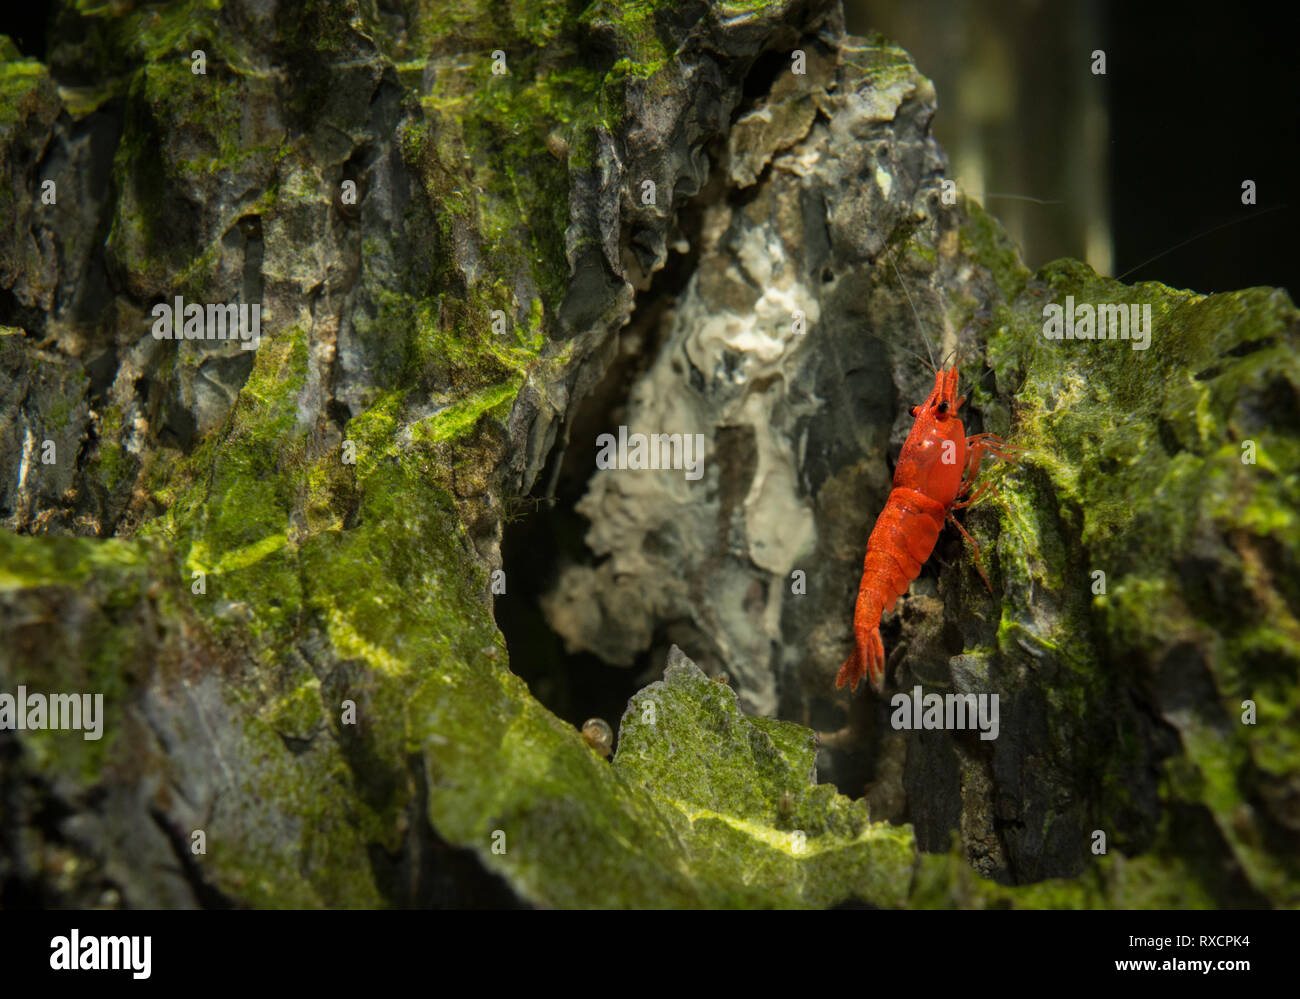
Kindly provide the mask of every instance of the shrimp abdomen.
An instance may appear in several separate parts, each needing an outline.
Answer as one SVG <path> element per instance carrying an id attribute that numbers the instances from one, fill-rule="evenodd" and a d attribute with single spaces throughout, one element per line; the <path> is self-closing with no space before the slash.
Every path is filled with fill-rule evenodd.
<path id="1" fill-rule="evenodd" d="M 893 609 L 898 596 L 904 594 L 935 546 L 946 515 L 944 505 L 912 489 L 895 487 L 891 492 L 869 538 L 854 616 L 855 648 L 837 675 L 836 688 L 847 684 L 854 690 L 865 673 L 878 693 L 883 689 L 885 663 L 883 645 L 879 632 L 880 614 Z"/>

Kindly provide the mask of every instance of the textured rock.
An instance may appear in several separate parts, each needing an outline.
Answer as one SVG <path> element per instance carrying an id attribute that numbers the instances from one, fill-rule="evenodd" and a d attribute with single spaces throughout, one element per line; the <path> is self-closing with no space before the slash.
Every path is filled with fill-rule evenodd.
<path id="1" fill-rule="evenodd" d="M 710 680 L 675 647 L 670 651 L 663 681 L 649 685 L 631 700 L 619 728 L 620 744 L 613 768 L 622 779 L 651 793 L 682 846 L 695 883 L 705 892 L 719 891 L 717 904 L 797 907 L 831 905 L 850 897 L 879 905 L 899 906 L 906 900 L 915 853 L 909 830 L 870 821 L 865 803 L 837 795 L 831 785 L 816 784 L 816 739 L 802 726 L 761 718 L 746 718 L 738 712 L 735 693 L 725 684 Z"/>
<path id="2" fill-rule="evenodd" d="M 570 644 L 624 665 L 649 644 L 658 621 L 690 622 L 689 643 L 710 666 L 734 677 L 746 707 L 768 715 L 778 710 L 777 688 L 798 692 L 802 670 L 811 682 L 780 707 L 799 716 L 843 659 L 843 608 L 826 596 L 844 589 L 850 572 L 835 562 L 861 563 L 860 540 L 828 528 L 837 517 L 848 526 L 868 524 L 889 486 L 884 453 L 894 421 L 893 378 L 918 387 L 925 373 L 909 356 L 887 356 L 883 346 L 894 339 L 923 350 L 884 246 L 906 243 L 905 233 L 920 220 L 936 224 L 942 154 L 927 131 L 934 94 L 901 52 L 888 46 L 852 44 L 811 57 L 806 77 L 781 72 L 770 102 L 739 117 L 721 170 L 744 195 L 742 202 L 717 195 L 703 211 L 697 269 L 666 319 L 666 341 L 627 400 L 628 433 L 704 433 L 707 459 L 701 482 L 660 471 L 598 471 L 578 510 L 593 523 L 586 541 L 601 563 L 567 569 L 546 605 L 552 623 Z M 792 571 L 808 574 L 807 595 L 792 595 Z M 918 293 L 928 281 L 916 265 L 904 265 Z"/>
<path id="3" fill-rule="evenodd" d="M 47 65 L 0 47 L 0 371 L 0 687 L 104 692 L 105 739 L 64 732 L 0 733 L 0 880 L 6 900 L 85 906 L 541 904 L 554 905 L 1110 905 L 1296 904 L 1296 657 L 1294 307 L 1266 289 L 1204 298 L 1153 286 L 1126 289 L 1067 262 L 1030 276 L 979 206 L 941 203 L 943 156 L 927 133 L 933 90 L 895 47 L 845 37 L 833 3 L 620 5 L 287 4 L 246 2 L 60 10 Z M 1029 448 L 996 505 L 970 513 L 998 591 L 992 599 L 951 537 L 886 626 L 891 682 L 1002 694 L 1001 736 L 991 745 L 963 732 L 893 732 L 881 701 L 833 699 L 864 542 L 928 375 L 906 289 L 941 351 L 959 347 L 980 422 Z M 631 702 L 612 766 L 539 702 L 510 668 L 492 612 L 506 505 L 554 481 L 590 400 L 602 398 L 623 337 L 645 346 L 620 412 L 631 429 L 704 433 L 706 474 L 600 472 L 582 503 L 596 560 L 563 574 L 546 604 L 559 633 L 617 664 L 667 651 L 666 634 L 726 688 L 681 660 Z M 1158 316 L 1152 351 L 1041 340 L 1041 304 L 1071 293 L 1082 300 L 1153 302 Z M 261 349 L 150 337 L 150 307 L 172 298 L 264 305 Z M 656 274 L 685 273 L 672 301 L 655 301 Z M 1085 565 L 1108 570 L 1112 588 L 1095 600 Z M 1259 464 L 1239 466 L 1238 437 L 1257 440 Z M 1111 856 L 1090 855 L 1094 828 L 1110 832 Z M 1258 702 L 1257 727 L 1235 722 L 1244 697 Z M 56 180 L 58 205 L 41 207 L 41 180 Z"/>

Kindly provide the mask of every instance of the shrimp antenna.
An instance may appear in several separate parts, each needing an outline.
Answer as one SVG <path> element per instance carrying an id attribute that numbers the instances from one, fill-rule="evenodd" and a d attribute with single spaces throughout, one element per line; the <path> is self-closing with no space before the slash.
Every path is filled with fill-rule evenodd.
<path id="1" fill-rule="evenodd" d="M 914 357 L 931 369 L 932 373 L 937 370 L 933 367 L 933 362 L 929 360 L 924 356 L 913 350 L 905 346 L 900 345 L 896 345 L 898 349 Z"/>
<path id="2" fill-rule="evenodd" d="M 929 363 L 931 371 L 938 372 L 934 360 L 933 349 L 908 289 L 902 277 L 899 269 L 891 252 L 890 261 L 895 273 L 908 301 L 916 321 L 917 327 L 926 346 L 929 357 Z M 918 354 L 904 347 L 903 349 L 924 361 Z"/>
<path id="3" fill-rule="evenodd" d="M 1064 204 L 1064 201 L 1060 200 L 1041 199 L 1036 197 L 1025 195 L 1009 193 L 985 192 L 982 200 L 995 199 L 1005 199 L 1022 201 L 1044 206 L 1050 206 Z"/>
<path id="4" fill-rule="evenodd" d="M 1193 242 L 1222 229 L 1268 214 L 1288 208 L 1287 204 L 1282 204 L 1239 218 L 1230 220 L 1205 230 L 1171 247 L 1133 267 L 1121 274 L 1114 277 L 1113 280 L 1119 281 L 1149 264 Z"/>

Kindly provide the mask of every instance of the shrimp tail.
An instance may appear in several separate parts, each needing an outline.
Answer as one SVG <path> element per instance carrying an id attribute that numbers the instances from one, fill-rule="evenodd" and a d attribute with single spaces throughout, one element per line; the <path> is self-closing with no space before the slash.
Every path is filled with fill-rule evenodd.
<path id="1" fill-rule="evenodd" d="M 837 675 L 836 688 L 840 689 L 847 683 L 853 692 L 865 675 L 878 695 L 883 691 L 885 668 L 885 651 L 879 628 L 882 609 L 892 609 L 895 600 L 888 599 L 888 608 L 883 608 L 878 591 L 882 581 L 879 577 L 884 575 L 888 585 L 898 586 L 892 578 L 897 572 L 890 567 L 886 575 L 877 564 L 884 561 L 878 553 L 869 551 L 865 561 L 863 585 L 859 592 L 854 613 L 854 648 Z"/>
<path id="2" fill-rule="evenodd" d="M 847 684 L 851 691 L 855 691 L 865 672 L 861 650 L 855 645 L 851 653 L 839 670 L 835 682 L 835 689 L 841 689 Z"/>
<path id="3" fill-rule="evenodd" d="M 854 692 L 863 677 L 867 675 L 873 689 L 879 696 L 883 691 L 885 668 L 885 659 L 883 643 L 878 627 L 873 627 L 863 640 L 856 641 L 853 650 L 838 672 L 835 685 L 837 689 L 841 689 L 847 684 Z"/>

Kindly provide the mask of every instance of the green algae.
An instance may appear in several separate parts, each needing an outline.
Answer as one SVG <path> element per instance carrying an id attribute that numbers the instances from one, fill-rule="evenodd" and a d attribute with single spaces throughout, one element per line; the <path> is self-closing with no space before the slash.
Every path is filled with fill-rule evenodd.
<path id="1" fill-rule="evenodd" d="M 15 124 L 21 121 L 29 111 L 35 109 L 41 99 L 49 100 L 52 96 L 53 87 L 46 67 L 37 60 L 25 58 L 7 36 L 0 35 L 0 140 L 4 140 Z"/>
<path id="2" fill-rule="evenodd" d="M 0 530 L 0 593 L 4 598 L 6 642 L 0 656 L 0 687 L 10 694 L 19 683 L 33 692 L 103 695 L 102 738 L 86 740 L 80 731 L 32 730 L 23 737 L 36 765 L 44 773 L 87 784 L 98 782 L 123 739 L 123 708 L 132 687 L 149 665 L 135 660 L 143 622 L 137 608 L 162 553 L 128 542 L 112 539 L 103 541 L 66 537 L 24 537 Z M 60 628 L 44 627 L 63 618 Z"/>
<path id="3" fill-rule="evenodd" d="M 910 829 L 871 823 L 864 807 L 815 782 L 816 743 L 808 728 L 740 715 L 733 691 L 680 664 L 631 702 L 613 766 L 598 757 L 509 671 L 488 602 L 486 569 L 468 539 L 454 496 L 447 444 L 486 464 L 499 456 L 475 443 L 504 422 L 519 389 L 544 364 L 550 320 L 568 285 L 564 246 L 570 170 L 591 168 L 595 129 L 617 133 L 623 88 L 653 80 L 673 54 L 654 26 L 655 3 L 592 4 L 580 16 L 560 5 L 460 3 L 425 11 L 422 29 L 446 51 L 477 53 L 466 71 L 443 65 L 417 119 L 401 125 L 401 151 L 423 181 L 429 217 L 409 217 L 440 237 L 432 281 L 380 273 L 381 246 L 363 256 L 364 284 L 380 290 L 378 319 L 356 323 L 363 340 L 401 357 L 346 428 L 355 466 L 297 422 L 308 371 L 308 333 L 296 327 L 266 339 L 227 422 L 150 483 L 160 514 L 131 542 L 0 536 L 0 593 L 26 595 L 91 587 L 106 619 L 63 657 L 23 662 L 25 676 L 112 689 L 115 719 L 137 668 L 134 642 L 146 627 L 122 614 L 156 583 L 180 620 L 250 655 L 249 675 L 230 684 L 228 700 L 250 762 L 200 864 L 212 884 L 247 905 L 364 906 L 385 903 L 368 857 L 372 847 L 395 853 L 416 794 L 412 759 L 428 786 L 427 819 L 447 841 L 472 847 L 531 901 L 554 906 L 823 906 L 854 898 L 878 905 L 1129 907 L 1212 905 L 1231 897 L 1185 854 L 1166 816 L 1147 855 L 1102 857 L 1081 878 L 1007 889 L 977 877 L 955 851 L 917 859 Z M 1005 298 L 988 333 L 987 351 L 1027 459 L 1006 481 L 995 551 L 1006 588 L 994 647 L 978 650 L 996 672 L 1051 656 L 1054 684 L 1048 709 L 1056 759 L 1070 759 L 1079 718 L 1091 716 L 1103 780 L 1098 813 L 1123 818 L 1127 800 L 1120 773 L 1138 757 L 1127 719 L 1103 721 L 1127 689 L 1117 666 L 1131 650 L 1153 657 L 1176 636 L 1202 649 L 1231 718 L 1248 695 L 1260 703 L 1255 727 L 1181 726 L 1185 755 L 1164 763 L 1163 801 L 1208 809 L 1256 888 L 1274 902 L 1295 903 L 1295 875 L 1239 832 L 1250 779 L 1294 774 L 1300 761 L 1295 600 L 1277 599 L 1297 550 L 1296 441 L 1249 400 L 1294 391 L 1293 307 L 1267 288 L 1206 298 L 1149 285 L 1126 287 L 1064 262 L 1031 276 L 990 217 L 972 203 L 961 246 L 992 272 Z M 180 252 L 147 193 L 155 186 L 238 168 L 249 154 L 228 111 L 239 85 L 221 77 L 203 125 L 202 155 L 183 169 L 152 152 L 155 121 L 129 119 L 114 176 L 141 195 L 119 212 L 110 241 L 131 269 L 196 288 L 216 258 Z M 188 73 L 188 47 L 219 39 L 209 54 L 241 67 L 239 43 L 224 44 L 215 0 L 118 13 L 105 5 L 78 5 L 100 24 L 95 44 L 138 60 L 135 96 L 150 98 L 163 125 L 193 108 L 173 93 Z M 1046 343 L 1039 333 L 1045 295 L 1090 301 L 1151 301 L 1158 318 L 1150 358 L 1122 343 Z M 1211 599 L 1190 599 L 1170 558 L 1209 531 L 1241 534 L 1228 565 L 1269 612 L 1223 630 Z M 113 740 L 72 753 L 45 733 L 32 749 L 41 771 L 68 765 L 87 785 L 103 779 Z M 546 48 L 565 50 L 581 30 L 612 30 L 621 54 L 606 71 L 556 66 Z M 352 30 L 328 4 L 310 4 L 302 27 L 313 51 L 345 54 Z M 299 642 L 319 631 L 348 680 L 336 688 L 303 662 Z M 905 53 L 876 53 L 867 69 L 880 87 L 911 78 Z M 266 189 L 259 211 L 314 193 L 292 181 Z M 25 94 L 39 67 L 0 74 L 0 97 Z M 122 456 L 100 445 L 104 481 L 122 482 Z M 478 266 L 467 271 L 451 250 L 458 238 L 476 243 Z M 1090 593 L 1090 567 L 1107 569 L 1107 594 Z M 490 51 L 505 48 L 511 73 L 492 75 Z M 1258 444 L 1258 465 L 1242 466 L 1239 443 Z M 490 332 L 495 309 L 511 318 L 506 338 Z M 546 147 L 552 132 L 566 138 L 567 163 Z M 1051 621 L 1025 613 L 1037 597 L 1055 611 Z M 340 720 L 344 699 L 359 707 L 355 730 Z M 190 592 L 193 571 L 208 573 L 206 595 Z M 531 273 L 535 294 L 509 279 Z M 122 418 L 104 414 L 105 438 Z"/>
<path id="4" fill-rule="evenodd" d="M 240 623 L 255 637 L 293 623 L 301 606 L 301 588 L 289 543 L 290 518 L 305 460 L 305 436 L 297 426 L 297 394 L 306 379 L 306 336 L 296 328 L 281 336 L 263 340 L 252 371 L 223 430 L 202 443 L 157 494 L 165 514 L 140 530 L 140 537 L 158 537 L 178 552 L 179 571 L 188 584 L 198 572 L 205 574 L 205 592 L 195 605 L 203 614 L 216 615 L 225 600 L 250 609 L 251 620 Z M 225 629 L 228 624 L 214 618 L 214 626 Z"/>
<path id="5" fill-rule="evenodd" d="M 690 662 L 674 664 L 671 659 L 663 681 L 649 685 L 632 699 L 620 727 L 614 770 L 629 783 L 649 791 L 685 847 L 685 862 L 700 870 L 696 878 L 717 893 L 711 904 L 790 907 L 831 905 L 852 897 L 881 906 L 899 906 L 905 902 L 915 850 L 910 828 L 870 822 L 865 803 L 836 794 L 832 786 L 815 784 L 816 741 L 811 730 L 787 722 L 744 718 L 729 686 L 710 680 Z"/>
<path id="6" fill-rule="evenodd" d="M 121 409 L 117 405 L 109 404 L 101 411 L 97 430 L 99 442 L 91 461 L 92 473 L 110 494 L 125 484 L 132 471 L 132 459 L 122 440 L 125 431 Z"/>
<path id="7" fill-rule="evenodd" d="M 445 835 L 480 846 L 485 858 L 535 901 L 554 906 L 817 906 L 855 896 L 883 904 L 899 904 L 907 890 L 914 856 L 909 829 L 869 823 L 864 807 L 813 783 L 813 733 L 792 725 L 742 717 L 732 691 L 707 679 L 691 664 L 670 666 L 665 679 L 634 697 L 620 729 L 620 746 L 612 766 L 590 751 L 574 728 L 560 723 L 527 696 L 520 681 L 495 664 L 462 680 L 470 699 L 449 696 L 454 676 L 430 677 L 412 707 L 427 719 L 430 816 Z M 783 829 L 774 824 L 786 792 L 795 800 Z M 495 766 L 496 780 L 466 779 Z M 466 724 L 488 726 L 489 737 Z M 651 702 L 655 721 L 644 721 Z"/>
<path id="8" fill-rule="evenodd" d="M 504 416 L 518 391 L 519 382 L 509 382 L 482 390 L 458 402 L 415 424 L 412 432 L 421 439 L 433 442 L 442 441 L 462 436 L 470 430 L 482 415 L 495 409 L 501 411 L 500 415 Z"/>
<path id="9" fill-rule="evenodd" d="M 1261 288 L 1204 297 L 1150 283 L 1129 286 L 1098 276 L 1078 261 L 1056 261 L 1034 275 L 1002 266 L 996 253 L 991 258 L 1007 300 L 989 325 L 987 355 L 1014 417 L 1013 441 L 1027 450 L 1021 468 L 1004 480 L 998 559 L 1010 584 L 999 641 L 1004 655 L 1025 632 L 1055 660 L 1072 661 L 1051 701 L 1063 731 L 1077 731 L 1068 715 L 1084 718 L 1117 703 L 1133 685 L 1156 682 L 1156 671 L 1176 662 L 1207 669 L 1225 719 L 1236 718 L 1246 697 L 1267 706 L 1254 726 L 1181 717 L 1176 722 L 1185 755 L 1162 764 L 1192 769 L 1170 787 L 1163 808 L 1205 807 L 1256 896 L 1289 905 L 1300 899 L 1300 864 L 1264 850 L 1251 810 L 1261 807 L 1255 787 L 1300 770 L 1297 741 L 1282 734 L 1296 728 L 1299 633 L 1283 581 L 1295 577 L 1300 478 L 1285 461 L 1298 452 L 1295 425 L 1261 399 L 1293 407 L 1300 385 L 1294 342 L 1299 314 L 1283 292 Z M 1150 349 L 1136 350 L 1125 340 L 1046 340 L 1043 307 L 1071 295 L 1076 302 L 1150 305 L 1152 320 Z M 1117 713 L 1120 734 L 1090 765 L 1096 773 L 1119 774 L 1132 764 L 1136 718 Z M 1096 818 L 1124 824 L 1124 781 L 1103 781 Z M 1187 865 L 1166 823 L 1156 835 L 1149 864 Z M 973 212 L 967 237 L 989 258 L 989 225 Z M 1240 892 L 1220 884 L 1203 886 L 1217 904 L 1242 904 Z M 1244 440 L 1284 461 L 1243 463 Z M 1094 569 L 1105 572 L 1105 593 L 1093 594 Z M 1119 664 L 1145 664 L 1137 677 L 1118 670 Z M 1034 605 L 1054 607 L 1055 617 L 1031 613 Z"/>
<path id="10" fill-rule="evenodd" d="M 1001 293 L 1009 299 L 1015 298 L 1023 288 L 1031 273 L 1024 265 L 1015 246 L 998 223 L 979 202 L 972 198 L 966 198 L 964 202 L 966 210 L 966 221 L 959 231 L 959 244 L 966 255 L 978 260 L 982 266 L 991 272 Z M 988 350 L 993 351 L 996 345 L 989 343 Z"/>
<path id="11" fill-rule="evenodd" d="M 127 73 L 144 64 L 158 64 L 171 60 L 182 63 L 188 72 L 194 49 L 204 50 L 211 73 L 213 61 L 246 65 L 249 61 L 239 33 L 222 30 L 221 17 L 224 0 L 173 0 L 165 4 L 137 6 L 78 1 L 74 6 L 78 19 L 78 33 L 84 35 L 77 47 L 79 60 L 90 75 L 108 80 L 122 75 L 124 66 L 131 66 Z"/>
<path id="12" fill-rule="evenodd" d="M 961 850 L 956 846 L 946 854 L 923 855 L 918 863 L 910 901 L 913 908 L 1024 909 L 1058 909 L 1081 910 L 1112 909 L 1214 909 L 1216 898 L 1203 882 L 1203 870 L 1180 859 L 1168 860 L 1150 855 L 1128 857 L 1118 851 L 1095 858 L 1095 868 L 1075 879 L 1053 878 L 1029 885 L 1011 887 L 997 884 L 977 876 L 961 857 Z"/>
<path id="13" fill-rule="evenodd" d="M 10 532 L 1 532 L 0 542 L 3 546 L 3 556 L 0 560 L 0 590 L 59 585 L 70 586 L 88 582 L 98 571 L 136 568 L 142 564 L 144 556 L 136 545 L 116 539 L 97 541 L 59 537 L 38 538 L 17 536 Z"/>
<path id="14" fill-rule="evenodd" d="M 223 695 L 247 760 L 226 807 L 210 823 L 203 877 L 229 897 L 254 905 L 374 905 L 383 899 L 366 856 L 373 846 L 395 853 L 416 792 L 407 761 L 418 758 L 428 785 L 428 820 L 450 842 L 473 846 L 531 899 L 553 905 L 821 905 L 854 894 L 881 904 L 900 904 L 913 860 L 910 833 L 868 823 L 864 808 L 812 783 L 812 735 L 795 727 L 741 719 L 730 691 L 729 725 L 744 737 L 713 757 L 730 774 L 757 760 L 764 770 L 724 803 L 689 808 L 646 787 L 672 775 L 623 758 L 612 766 L 593 755 L 575 730 L 547 713 L 506 666 L 501 637 L 491 618 L 486 570 L 466 535 L 450 486 L 454 467 L 439 449 L 454 443 L 481 463 L 497 456 L 475 450 L 485 418 L 500 425 L 545 348 L 550 318 L 568 286 L 564 248 L 569 170 L 590 168 L 595 129 L 614 130 L 625 86 L 652 80 L 667 53 L 653 26 L 652 7 L 590 9 L 581 25 L 571 10 L 514 6 L 504 24 L 487 8 L 445 14 L 467 33 L 505 32 L 511 73 L 497 77 L 485 51 L 468 73 L 443 72 L 422 104 L 426 120 L 404 123 L 401 145 L 429 200 L 411 210 L 412 231 L 439 233 L 432 276 L 392 272 L 379 246 L 363 256 L 363 282 L 376 291 L 379 309 L 357 332 L 400 362 L 379 372 L 379 386 L 345 430 L 356 464 L 299 424 L 298 401 L 308 378 L 308 336 L 299 326 L 265 337 L 228 419 L 185 457 L 156 465 L 148 485 L 157 515 L 141 524 L 133 542 L 82 543 L 66 551 L 50 538 L 15 543 L 2 564 L 13 588 L 85 586 L 138 563 L 124 599 L 158 586 L 173 607 L 176 630 L 209 636 L 246 665 Z M 234 169 L 268 151 L 247 148 L 231 107 L 242 86 L 222 71 L 196 105 L 186 48 L 220 32 L 217 5 L 191 3 L 124 15 L 83 5 L 91 29 L 84 53 L 124 51 L 136 57 L 127 101 L 151 110 L 129 115 L 113 169 L 124 195 L 107 242 L 119 261 L 152 284 L 198 290 L 215 263 L 212 250 L 188 251 L 149 193 Z M 595 27 L 613 31 L 623 52 L 606 72 L 557 65 L 525 38 L 548 37 L 561 48 Z M 197 158 L 171 163 L 158 142 L 178 116 L 196 121 Z M 307 666 L 298 641 L 323 634 L 332 661 L 346 666 L 341 687 Z M 312 50 L 343 51 L 349 34 L 322 8 L 305 19 L 323 24 Z M 100 638 L 106 669 L 130 677 L 128 631 L 121 642 Z M 466 273 L 452 251 L 457 235 L 473 240 L 482 269 Z M 295 190 L 293 179 L 269 189 L 263 209 L 274 212 Z M 239 50 L 213 45 L 209 65 L 239 63 Z M 416 401 L 432 386 L 438 403 L 432 416 L 415 416 Z M 101 448 L 102 473 L 118 482 L 120 457 Z M 556 129 L 567 138 L 568 159 L 557 159 L 547 141 Z M 537 292 L 519 294 L 519 273 L 532 273 Z M 491 330 L 497 309 L 510 319 L 504 337 Z M 667 692 L 664 705 L 689 702 L 686 688 Z M 452 177 L 470 150 L 472 178 Z M 346 702 L 356 705 L 356 728 L 342 721 Z M 467 295 L 446 292 L 467 278 Z"/>
<path id="15" fill-rule="evenodd" d="M 627 80 L 651 81 L 660 73 L 668 53 L 652 21 L 657 5 L 638 1 L 630 4 L 592 4 L 580 13 L 560 5 L 512 3 L 503 19 L 481 4 L 452 5 L 427 27 L 444 43 L 457 42 L 454 58 L 433 57 L 432 64 L 438 68 L 431 90 L 420 97 L 428 119 L 427 142 L 418 151 L 434 195 L 451 210 L 441 223 L 444 239 L 454 241 L 453 218 L 473 219 L 480 257 L 500 279 L 528 273 L 552 315 L 567 294 L 569 274 L 565 248 L 571 174 L 595 169 L 596 132 L 618 132 Z M 608 67 L 594 67 L 558 60 L 554 54 L 576 50 L 583 32 L 606 32 L 616 54 Z M 464 181 L 461 167 L 466 158 L 473 163 L 472 184 Z M 554 137 L 562 139 L 566 152 L 558 158 L 550 148 Z M 505 72 L 493 57 L 494 51 L 505 54 Z"/>

